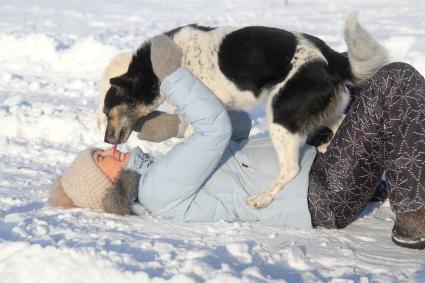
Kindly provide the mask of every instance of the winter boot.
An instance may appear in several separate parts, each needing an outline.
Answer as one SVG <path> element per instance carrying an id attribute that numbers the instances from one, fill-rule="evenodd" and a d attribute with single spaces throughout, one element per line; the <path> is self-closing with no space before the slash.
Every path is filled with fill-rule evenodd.
<path id="1" fill-rule="evenodd" d="M 396 220 L 392 232 L 392 241 L 397 245 L 408 248 L 417 249 L 425 249 L 425 208 L 421 209 L 416 211 L 404 213 L 396 213 Z"/>

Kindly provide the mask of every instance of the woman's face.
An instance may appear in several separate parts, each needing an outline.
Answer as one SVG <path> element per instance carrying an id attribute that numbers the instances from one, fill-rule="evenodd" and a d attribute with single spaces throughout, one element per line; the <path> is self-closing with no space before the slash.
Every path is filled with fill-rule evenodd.
<path id="1" fill-rule="evenodd" d="M 123 153 L 117 150 L 114 151 L 113 147 L 105 150 L 96 150 L 93 154 L 93 158 L 99 167 L 112 182 L 116 181 L 121 171 L 129 161 L 131 152 Z"/>

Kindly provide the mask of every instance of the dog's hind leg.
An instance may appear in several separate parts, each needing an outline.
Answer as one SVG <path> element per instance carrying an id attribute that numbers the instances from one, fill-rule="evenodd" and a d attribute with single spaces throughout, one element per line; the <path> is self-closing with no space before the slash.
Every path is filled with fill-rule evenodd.
<path id="1" fill-rule="evenodd" d="M 337 95 L 338 105 L 337 109 L 334 111 L 334 115 L 332 115 L 333 117 L 326 122 L 326 126 L 331 130 L 333 134 L 331 140 L 317 147 L 317 150 L 321 153 L 325 153 L 332 140 L 333 137 L 344 120 L 346 116 L 344 113 L 350 101 L 350 96 L 349 91 L 345 85 L 343 85 L 338 88 L 339 90 Z"/>
<path id="2" fill-rule="evenodd" d="M 333 132 L 332 139 L 339 127 L 342 123 L 344 120 L 346 116 L 346 114 L 341 114 L 337 120 L 326 126 Z M 325 143 L 318 146 L 317 149 L 320 153 L 325 153 L 327 150 L 332 140 L 331 138 L 331 140 Z"/>
<path id="3" fill-rule="evenodd" d="M 266 207 L 283 188 L 286 184 L 298 174 L 299 170 L 299 154 L 300 146 L 305 140 L 305 136 L 296 133 L 292 133 L 284 127 L 276 123 L 272 123 L 269 128 L 272 141 L 278 157 L 279 165 L 279 173 L 273 184 L 272 184 L 268 190 L 263 193 L 248 198 L 246 202 L 250 207 L 258 209 Z"/>

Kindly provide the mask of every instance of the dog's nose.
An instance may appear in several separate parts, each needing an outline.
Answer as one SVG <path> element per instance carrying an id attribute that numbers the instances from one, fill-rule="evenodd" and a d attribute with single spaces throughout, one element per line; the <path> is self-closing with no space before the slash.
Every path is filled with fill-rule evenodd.
<path id="1" fill-rule="evenodd" d="M 106 143 L 112 144 L 114 143 L 110 141 L 110 139 L 107 134 L 105 134 L 104 141 Z"/>
<path id="2" fill-rule="evenodd" d="M 114 144 L 120 144 L 126 141 L 128 137 L 126 139 L 126 132 L 127 128 L 122 128 L 118 131 L 114 130 L 109 130 L 107 129 L 105 133 L 104 140 L 105 143 Z"/>
<path id="3" fill-rule="evenodd" d="M 114 132 L 108 129 L 105 131 L 104 142 L 107 143 L 112 144 L 116 144 L 118 143 L 117 140 L 116 136 Z"/>

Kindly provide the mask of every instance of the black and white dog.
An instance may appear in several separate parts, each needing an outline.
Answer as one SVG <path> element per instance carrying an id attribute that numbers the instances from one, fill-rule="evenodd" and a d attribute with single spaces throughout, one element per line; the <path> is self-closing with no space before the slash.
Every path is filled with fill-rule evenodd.
<path id="1" fill-rule="evenodd" d="M 351 13 L 347 19 L 345 29 L 345 39 L 348 49 L 348 53 L 339 53 L 331 49 L 321 40 L 313 36 L 301 33 L 295 33 L 276 28 L 257 26 L 238 28 L 214 28 L 192 25 L 181 27 L 165 33 L 179 45 L 183 52 L 182 65 L 188 69 L 204 83 L 225 105 L 231 108 L 247 110 L 264 103 L 267 108 L 267 117 L 270 134 L 278 156 L 280 169 L 279 174 L 272 186 L 264 193 L 248 198 L 247 203 L 254 208 L 262 208 L 267 206 L 282 189 L 299 171 L 299 149 L 306 139 L 306 135 L 325 125 L 331 125 L 336 122 L 349 102 L 349 96 L 346 84 L 354 84 L 362 82 L 370 77 L 387 62 L 387 51 L 368 34 L 357 22 L 357 13 Z M 150 112 L 162 102 L 159 92 L 160 82 L 153 71 L 150 56 L 150 41 L 148 40 L 134 53 L 126 73 L 110 80 L 111 85 L 105 97 L 103 110 L 107 117 L 107 127 L 105 135 L 105 142 L 116 144 L 126 142 L 136 120 Z"/>

